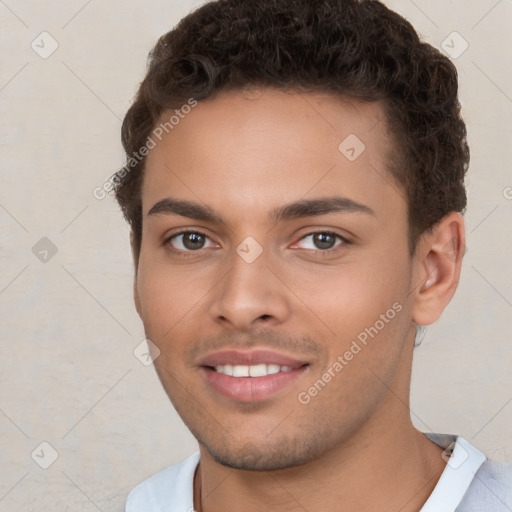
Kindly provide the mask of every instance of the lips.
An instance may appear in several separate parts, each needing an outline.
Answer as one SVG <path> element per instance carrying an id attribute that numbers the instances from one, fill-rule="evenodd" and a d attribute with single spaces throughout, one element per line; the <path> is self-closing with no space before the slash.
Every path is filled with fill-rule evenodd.
<path id="1" fill-rule="evenodd" d="M 301 375 L 307 371 L 308 363 L 279 353 L 263 350 L 242 351 L 231 350 L 214 353 L 200 360 L 201 373 L 210 387 L 213 391 L 233 400 L 245 402 L 252 402 L 264 400 L 270 398 L 293 383 Z"/>
<path id="2" fill-rule="evenodd" d="M 301 361 L 291 357 L 271 351 L 265 350 L 240 351 L 236 350 L 228 350 L 211 354 L 199 361 L 199 365 L 212 367 L 224 365 L 245 365 L 247 366 L 263 364 L 273 364 L 281 366 L 287 366 L 293 369 L 308 363 L 305 361 Z"/>

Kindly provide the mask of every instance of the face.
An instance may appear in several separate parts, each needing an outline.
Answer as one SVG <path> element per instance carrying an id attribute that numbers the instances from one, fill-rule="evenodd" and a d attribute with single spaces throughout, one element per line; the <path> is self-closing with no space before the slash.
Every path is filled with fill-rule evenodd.
<path id="1" fill-rule="evenodd" d="M 154 363 L 163 386 L 186 425 L 212 459 L 234 468 L 270 470 L 303 464 L 333 451 L 376 417 L 385 418 L 385 398 L 408 371 L 403 349 L 413 344 L 410 296 L 412 266 L 407 239 L 407 207 L 404 195 L 388 173 L 391 146 L 381 105 L 310 93 L 302 94 L 269 89 L 230 91 L 200 103 L 149 152 L 142 192 L 143 234 L 135 285 L 136 304 L 148 337 L 161 351 Z"/>

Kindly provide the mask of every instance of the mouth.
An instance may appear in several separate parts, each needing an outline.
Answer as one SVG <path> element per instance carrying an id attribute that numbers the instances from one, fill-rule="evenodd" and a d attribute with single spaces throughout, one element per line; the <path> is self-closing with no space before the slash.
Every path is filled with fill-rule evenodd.
<path id="1" fill-rule="evenodd" d="M 218 393 L 232 400 L 243 402 L 254 402 L 261 401 L 271 398 L 287 388 L 308 370 L 309 363 L 295 359 L 285 355 L 269 351 L 255 350 L 250 352 L 234 351 L 226 351 L 213 354 L 203 359 L 200 363 L 201 372 L 207 384 L 214 393 Z"/>

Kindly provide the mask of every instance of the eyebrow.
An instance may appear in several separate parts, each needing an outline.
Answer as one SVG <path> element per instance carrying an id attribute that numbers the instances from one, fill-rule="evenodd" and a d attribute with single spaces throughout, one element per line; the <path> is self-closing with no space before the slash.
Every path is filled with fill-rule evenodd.
<path id="1" fill-rule="evenodd" d="M 269 220 L 273 223 L 305 217 L 319 216 L 331 213 L 361 213 L 374 216 L 375 212 L 369 207 L 351 199 L 339 196 L 326 197 L 313 199 L 302 199 L 277 208 L 273 210 L 269 213 Z M 168 197 L 157 202 L 148 212 L 148 216 L 162 214 L 183 216 L 197 220 L 221 224 L 225 224 L 224 219 L 214 210 L 207 206 L 202 204 L 186 200 L 180 200 Z"/>

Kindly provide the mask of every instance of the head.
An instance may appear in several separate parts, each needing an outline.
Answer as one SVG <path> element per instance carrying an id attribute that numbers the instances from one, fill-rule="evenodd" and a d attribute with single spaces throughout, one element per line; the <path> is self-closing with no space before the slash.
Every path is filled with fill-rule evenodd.
<path id="1" fill-rule="evenodd" d="M 412 25 L 377 1 L 335 0 L 318 1 L 221 0 L 203 5 L 160 38 L 150 55 L 147 74 L 123 123 L 122 138 L 128 161 L 115 179 L 117 200 L 131 226 L 135 268 L 135 301 L 148 337 L 161 351 L 154 364 L 167 393 L 192 433 L 215 460 L 236 468 L 273 469 L 301 464 L 325 454 L 380 418 L 382 424 L 404 416 L 403 401 L 395 404 L 397 394 L 407 402 L 415 328 L 435 321 L 452 298 L 458 280 L 464 244 L 462 213 L 467 202 L 463 182 L 469 156 L 457 92 L 457 73 L 451 62 L 434 48 L 420 41 Z M 256 377 L 235 397 L 219 391 L 217 367 L 234 351 L 254 364 L 265 358 L 264 349 L 290 361 L 292 375 L 277 374 L 274 394 L 262 393 Z"/>

